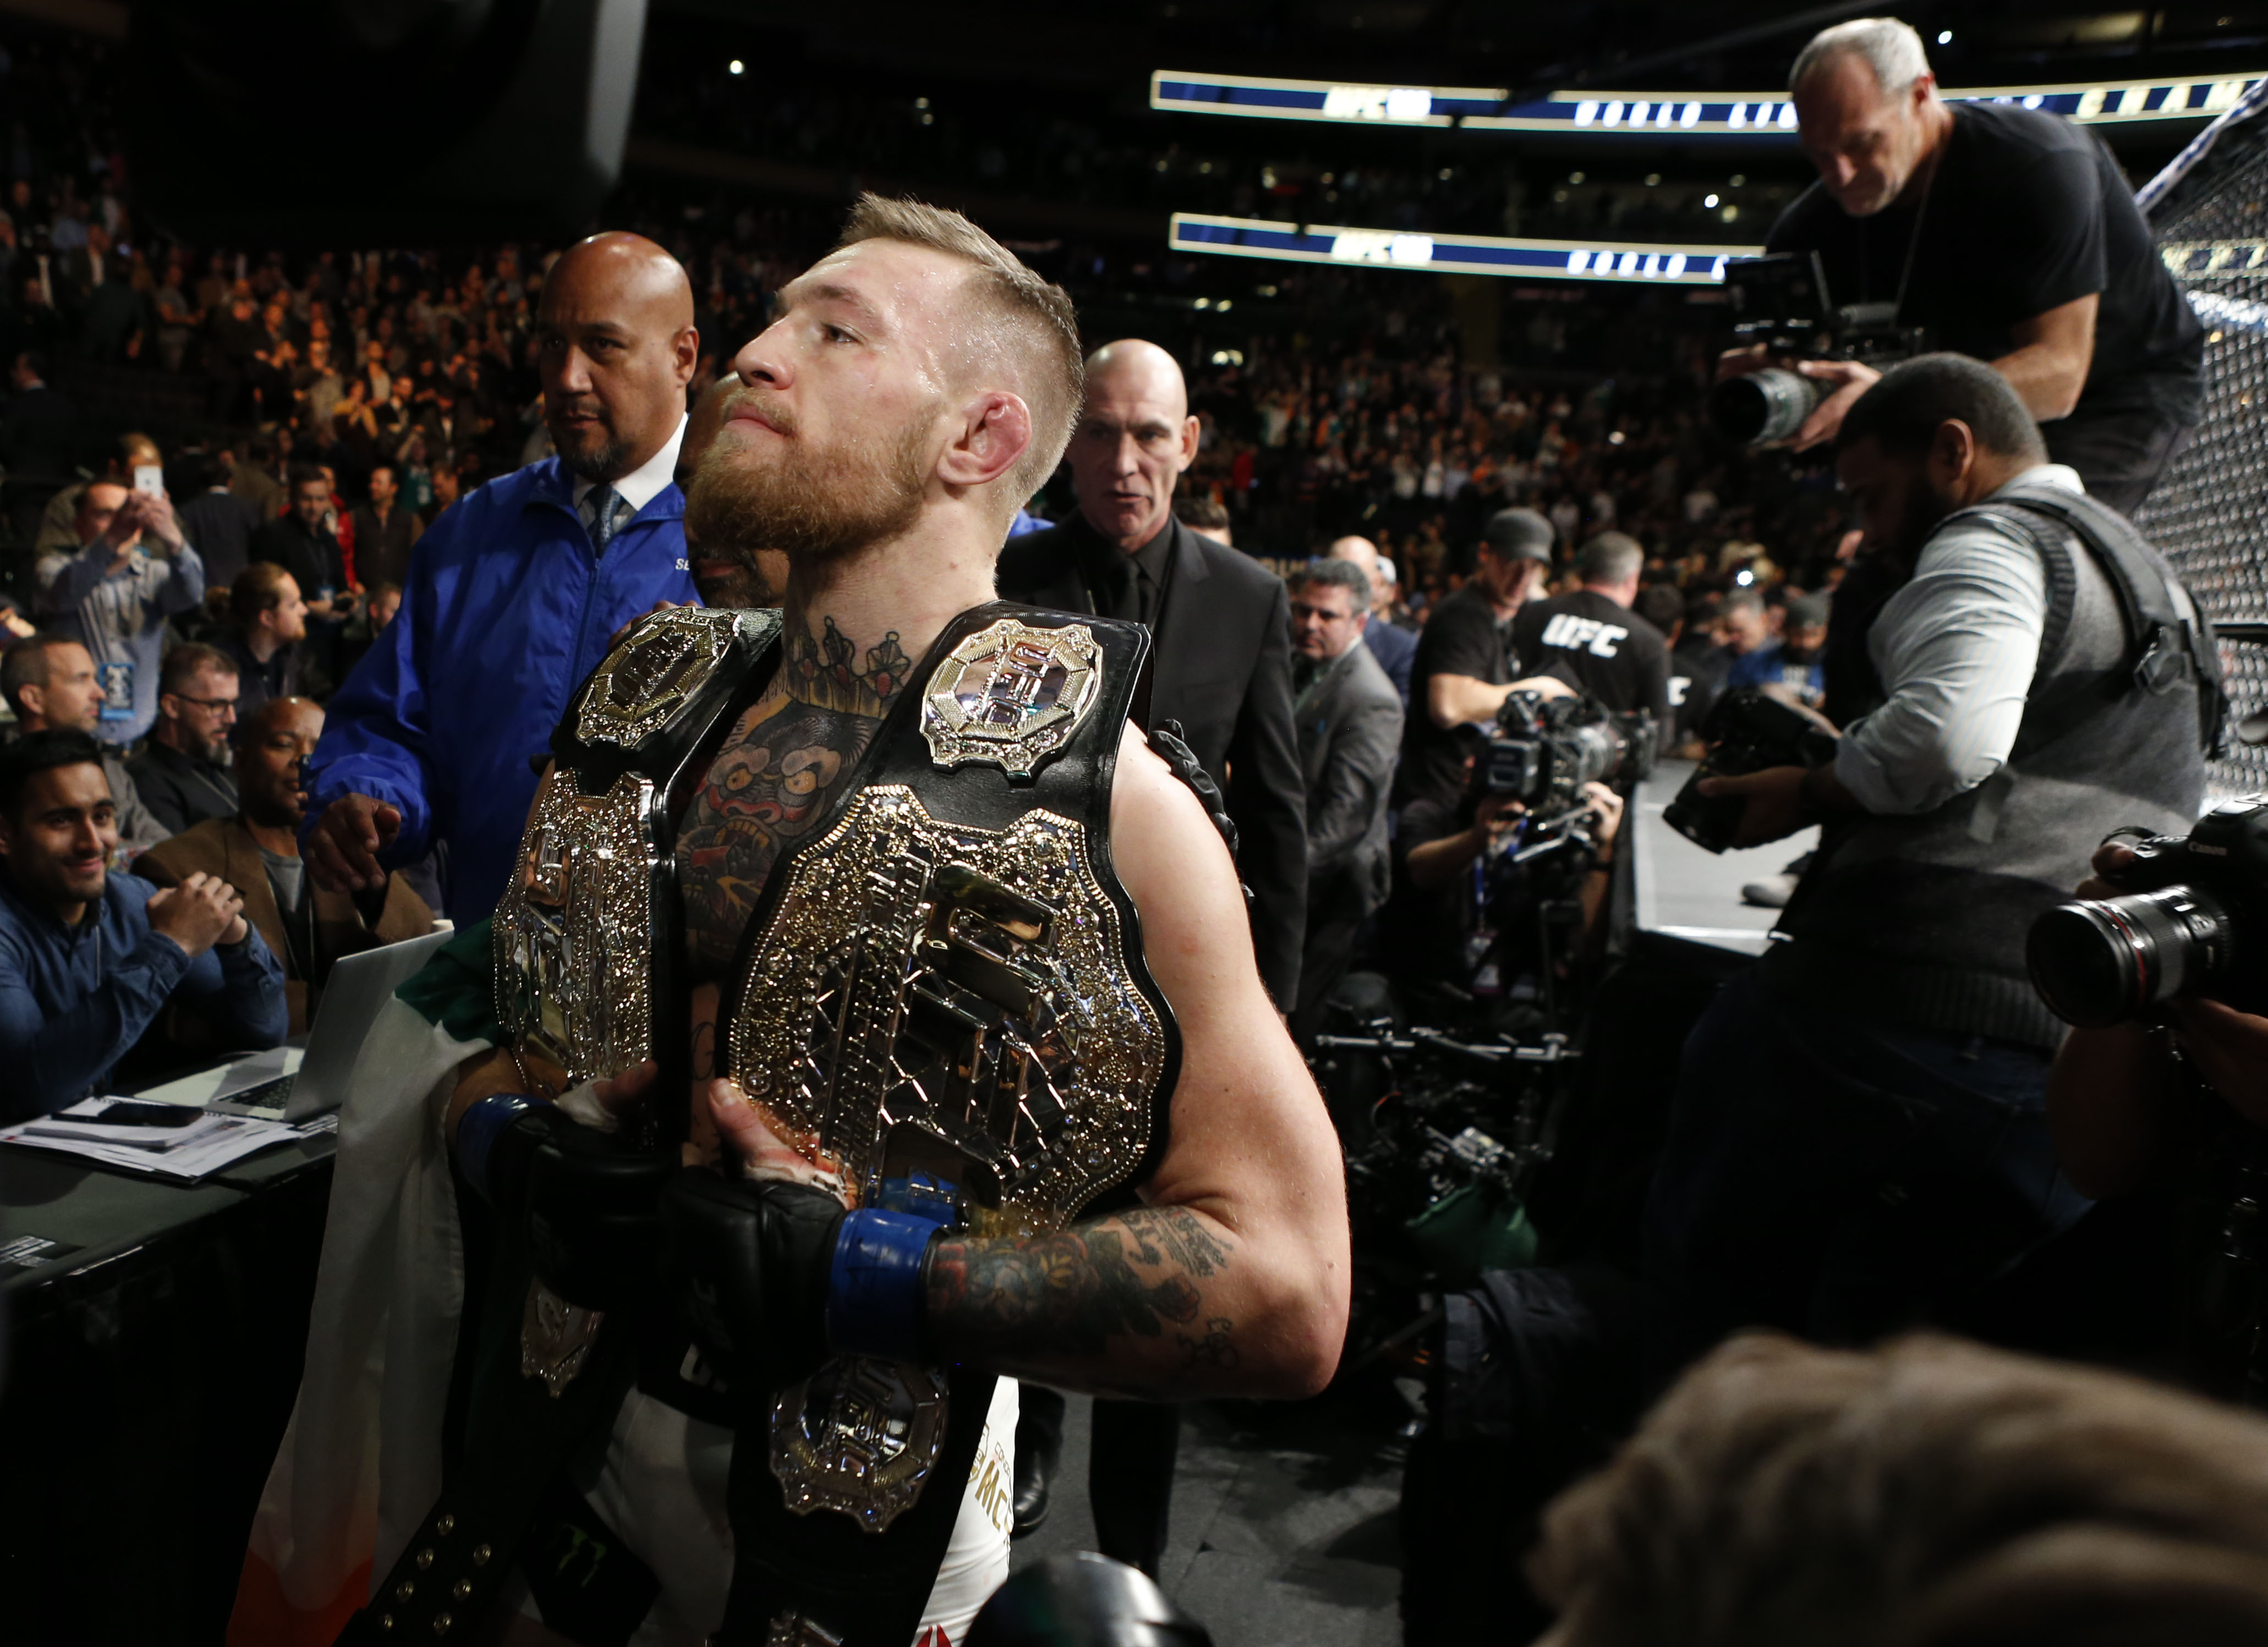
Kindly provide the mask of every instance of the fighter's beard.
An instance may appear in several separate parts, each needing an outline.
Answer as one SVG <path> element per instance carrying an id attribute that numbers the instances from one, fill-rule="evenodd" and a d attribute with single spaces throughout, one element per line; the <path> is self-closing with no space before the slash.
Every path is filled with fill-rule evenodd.
<path id="1" fill-rule="evenodd" d="M 801 445 L 792 417 L 766 403 L 764 416 L 777 427 L 784 449 L 758 457 L 733 441 L 719 439 L 704 456 L 688 490 L 686 529 L 700 541 L 753 564 L 755 550 L 771 548 L 786 553 L 792 567 L 808 568 L 845 559 L 899 537 L 913 526 L 923 505 L 929 418 L 915 415 L 898 430 L 815 452 Z"/>

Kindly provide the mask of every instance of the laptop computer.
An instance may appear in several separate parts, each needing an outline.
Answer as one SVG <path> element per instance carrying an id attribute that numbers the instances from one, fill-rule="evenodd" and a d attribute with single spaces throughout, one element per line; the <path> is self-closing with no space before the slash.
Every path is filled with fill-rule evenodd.
<path id="1" fill-rule="evenodd" d="M 368 1033 L 386 1000 L 424 964 L 451 933 L 446 930 L 342 958 L 332 968 L 303 1051 L 287 1046 L 256 1054 L 225 1067 L 221 1082 L 202 1102 L 210 1111 L 295 1123 L 340 1107 Z"/>

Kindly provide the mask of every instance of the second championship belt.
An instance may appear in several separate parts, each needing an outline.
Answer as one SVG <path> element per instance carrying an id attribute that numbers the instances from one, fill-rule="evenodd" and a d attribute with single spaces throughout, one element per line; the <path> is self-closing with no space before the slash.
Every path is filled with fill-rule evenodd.
<path id="1" fill-rule="evenodd" d="M 980 1236 L 1046 1234 L 1130 1187 L 1162 1150 L 1180 1045 L 1169 1007 L 1145 967 L 1135 909 L 1111 867 L 1108 832 L 1111 776 L 1150 644 L 1140 625 L 991 603 L 960 615 L 915 672 L 828 824 L 776 868 L 724 1005 L 728 1070 L 776 1133 L 821 1172 L 848 1206 L 925 1212 L 948 1228 Z M 732 1471 L 736 1570 L 721 1641 L 779 1647 L 907 1647 L 956 1519 L 992 1394 L 992 1375 L 844 1355 L 744 1419 Z"/>
<path id="2" fill-rule="evenodd" d="M 513 875 L 493 917 L 495 1011 L 531 1095 L 614 1077 L 651 1057 L 660 1068 L 647 1103 L 631 1107 L 617 1135 L 598 1135 L 600 1166 L 623 1166 L 645 1183 L 676 1167 L 688 1122 L 688 990 L 673 866 L 673 799 L 766 680 L 782 623 L 778 611 L 671 608 L 630 624 L 572 700 L 552 739 L 552 763 L 538 790 Z M 497 1223 L 486 1269 L 490 1294 L 471 1356 L 465 1445 L 436 1502 L 342 1642 L 451 1639 L 484 1626 L 512 1573 L 525 1574 L 548 1618 L 558 1587 L 539 1547 L 553 1520 L 571 1458 L 610 1421 L 634 1374 L 649 1380 L 672 1345 L 636 1299 L 652 1288 L 624 1254 L 625 1275 L 585 1279 L 592 1292 L 537 1280 L 520 1232 Z M 651 1596 L 634 1592 L 616 1607 L 634 1624 Z M 594 1202 L 608 1193 L 607 1172 L 592 1174 Z"/>

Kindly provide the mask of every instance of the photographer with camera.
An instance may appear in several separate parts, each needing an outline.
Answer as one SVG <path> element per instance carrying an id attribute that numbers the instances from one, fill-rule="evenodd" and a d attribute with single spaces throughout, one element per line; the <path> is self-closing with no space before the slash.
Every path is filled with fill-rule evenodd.
<path id="1" fill-rule="evenodd" d="M 1653 764 L 1658 727 L 1644 711 L 1623 716 L 1554 680 L 1540 678 L 1509 691 L 1490 728 L 1462 727 L 1463 776 L 1460 795 L 1447 805 L 1425 796 L 1404 807 L 1395 839 L 1395 887 L 1381 923 L 1381 945 L 1389 974 L 1478 996 L 1502 994 L 1519 975 L 1555 978 L 1586 946 L 1604 901 L 1627 793 Z"/>
<path id="2" fill-rule="evenodd" d="M 2268 1232 L 2259 1215 L 2268 1195 L 2268 978 L 2254 930 L 2262 917 L 2258 891 L 2268 883 L 2268 797 L 2253 795 L 2220 804 L 2183 839 L 2151 838 L 2143 829 L 2122 829 L 2099 849 L 2074 901 L 2037 921 L 2029 945 L 2035 980 L 2051 1008 L 2073 1025 L 2048 1077 L 2047 1113 L 2059 1161 L 2080 1192 L 2104 1201 L 2132 1199 L 2146 1231 L 2152 1219 L 2171 1240 L 2144 1249 L 2163 1273 L 2152 1278 L 2157 1296 L 2175 1302 L 2184 1377 L 2217 1394 L 2268 1408 Z"/>
<path id="3" fill-rule="evenodd" d="M 1519 666 L 1509 640 L 1513 620 L 1549 575 L 1556 533 L 1549 521 L 1532 509 L 1499 510 L 1485 523 L 1472 575 L 1463 587 L 1437 604 L 1420 634 L 1410 676 L 1410 702 L 1393 798 L 1396 811 L 1422 798 L 1452 809 L 1464 793 L 1471 752 L 1459 729 L 1493 718 L 1513 689 L 1540 683 L 1513 679 Z M 1544 689 L 1565 693 L 1565 686 L 1551 680 Z"/>
<path id="4" fill-rule="evenodd" d="M 2078 471 L 2090 496 L 2129 515 L 2139 507 L 2200 411 L 2203 331 L 2162 261 L 2115 159 L 2095 136 L 2057 116 L 2003 103 L 1944 104 L 1916 31 L 1895 18 L 1862 18 L 1825 29 L 1799 55 L 1790 77 L 1800 139 L 1820 180 L 1787 208 L 1767 238 L 1768 253 L 1817 253 L 1830 302 L 1884 310 L 1894 327 L 1922 328 L 1928 346 L 1988 361 L 2011 385 L 2043 430 L 2051 460 Z M 1845 414 L 1880 373 L 1855 359 L 1802 360 L 1794 369 L 1826 392 L 1789 443 L 1800 451 L 1833 439 Z M 1756 350 L 1741 350 L 1720 363 L 1721 377 L 1754 371 L 1770 364 Z"/>
<path id="5" fill-rule="evenodd" d="M 2057 1056 L 2048 1085 L 2048 1117 L 2064 1168 L 2084 1194 L 2107 1199 L 2139 1191 L 2161 1176 L 2185 1134 L 2194 1137 L 2205 1117 L 2198 1090 L 2201 1083 L 2253 1128 L 2268 1129 L 2268 1018 L 2200 992 L 2136 1005 L 2141 1011 L 2073 1026 Z M 2093 876 L 2076 888 L 2080 899 L 2114 901 L 2138 863 L 2133 842 L 2113 840 L 2097 850 Z M 2086 1011 L 2075 990 L 2068 1004 L 2091 1019 L 2105 1015 Z M 2183 972 L 2178 964 L 2168 970 L 2177 985 Z"/>
<path id="6" fill-rule="evenodd" d="M 1666 1375 L 1737 1327 L 1762 1323 L 1846 1341 L 1952 1312 L 2075 1221 L 2089 1205 L 2057 1172 L 2043 1113 L 2047 1069 L 2063 1028 L 2031 985 L 2026 936 L 2110 828 L 2130 823 L 2169 832 L 2195 817 L 2220 705 L 2210 631 L 2161 556 L 2047 454 L 2036 424 L 2006 379 L 1972 358 L 1933 354 L 1894 367 L 1853 404 L 1837 433 L 1837 474 L 1859 509 L 1871 548 L 1906 571 L 1866 637 L 1882 703 L 1845 727 L 1829 760 L 1704 778 L 1702 794 L 1743 803 L 1732 845 L 1757 845 L 1821 822 L 1822 842 L 1761 964 L 1724 989 L 1687 1043 L 1646 1232 L 1654 1372 Z"/>

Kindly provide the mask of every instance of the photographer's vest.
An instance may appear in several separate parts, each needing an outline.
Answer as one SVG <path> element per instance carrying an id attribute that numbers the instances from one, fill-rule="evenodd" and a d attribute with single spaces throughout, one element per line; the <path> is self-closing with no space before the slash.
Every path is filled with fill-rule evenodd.
<path id="1" fill-rule="evenodd" d="M 1777 989 L 1808 1002 L 1884 1023 L 2054 1048 L 2065 1028 L 2039 999 L 2026 969 L 2025 937 L 2037 915 L 2069 897 L 2103 836 L 2124 824 L 2185 835 L 2203 803 L 2205 751 L 2219 744 L 2222 704 L 2211 628 L 2161 555 L 2114 510 L 2084 496 L 2037 482 L 2019 482 L 1943 524 L 1986 519 L 2032 545 L 2047 570 L 2048 611 L 2025 713 L 2006 764 L 1984 782 L 1926 814 L 1837 816 L 1825 825 L 1819 851 L 1777 929 L 1782 937 L 1763 962 Z"/>

